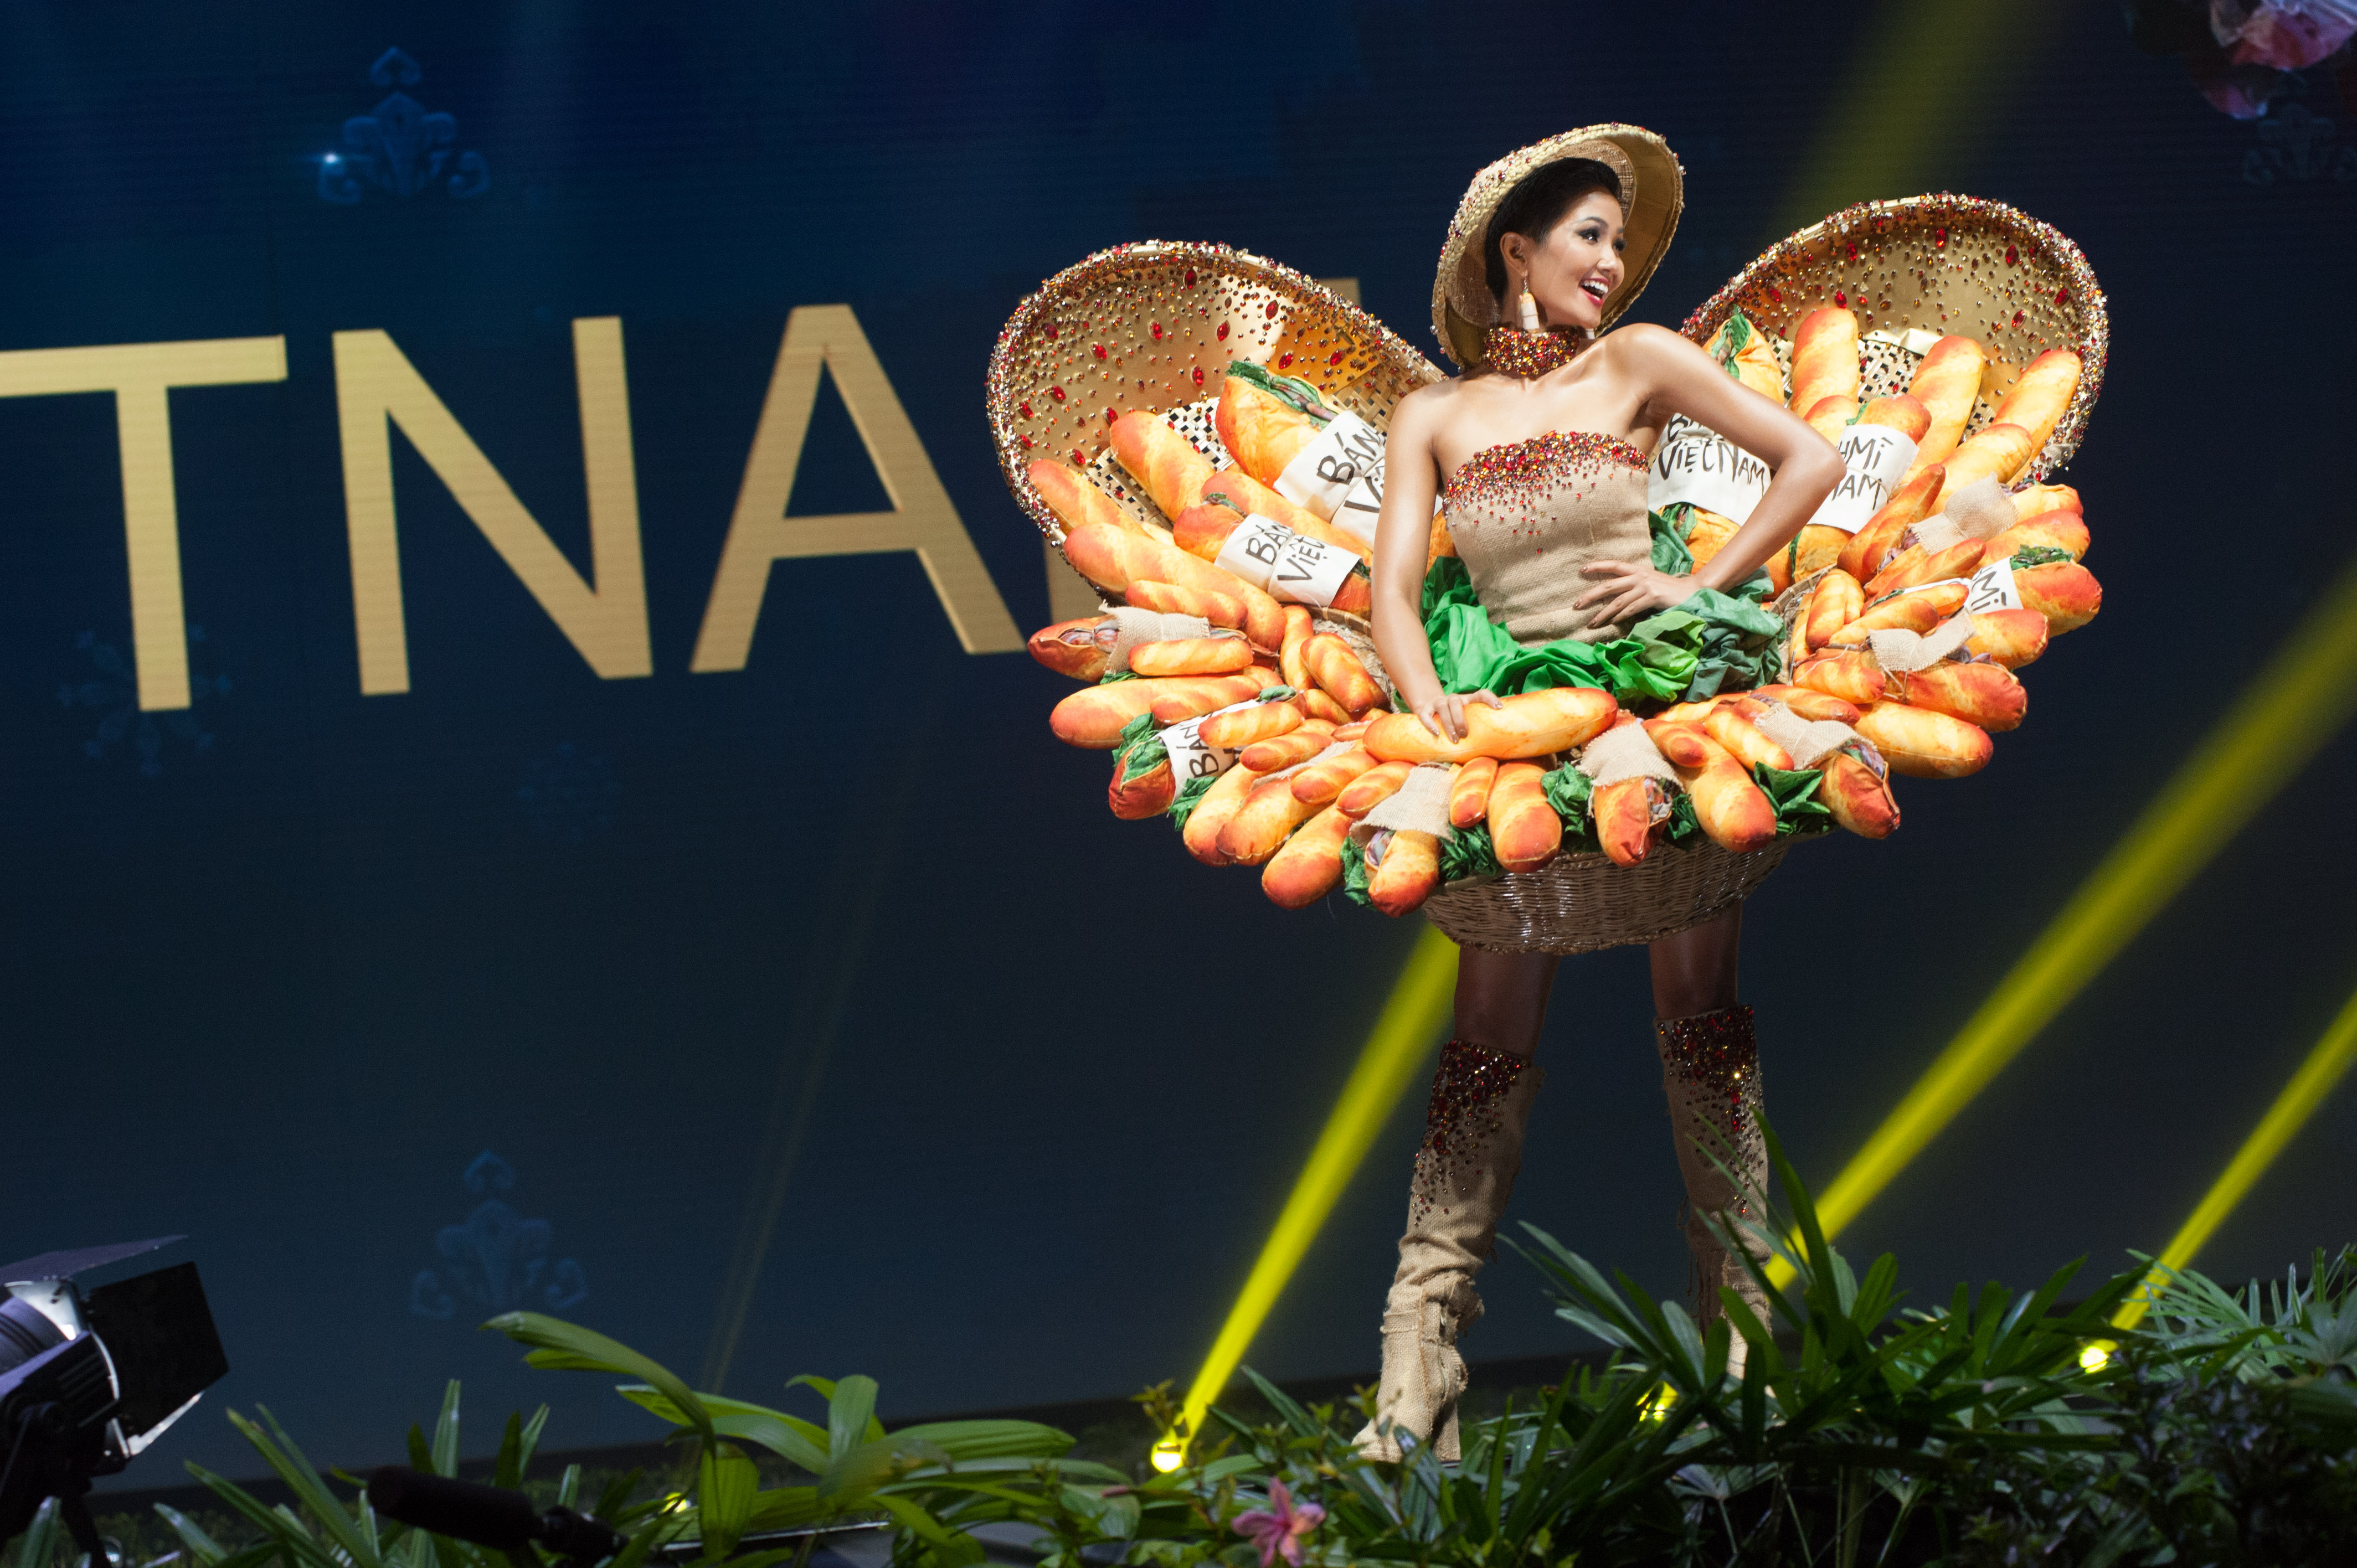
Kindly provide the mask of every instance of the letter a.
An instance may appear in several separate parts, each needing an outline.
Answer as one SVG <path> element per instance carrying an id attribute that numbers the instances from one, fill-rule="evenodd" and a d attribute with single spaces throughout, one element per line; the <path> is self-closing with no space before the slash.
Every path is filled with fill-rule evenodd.
<path id="1" fill-rule="evenodd" d="M 773 562 L 782 559 L 914 551 L 967 653 L 1011 652 L 1024 647 L 1020 635 L 851 309 L 845 305 L 799 306 L 790 316 L 690 667 L 696 673 L 740 670 L 746 666 Z M 830 371 L 895 510 L 791 518 L 785 516 L 823 367 Z"/>
<path id="2" fill-rule="evenodd" d="M 594 586 L 582 579 L 397 346 L 381 330 L 337 332 L 333 338 L 361 691 L 366 694 L 404 693 L 410 683 L 388 424 L 397 424 L 471 521 L 601 679 L 647 676 L 652 671 L 620 322 L 605 317 L 573 321 L 577 397 L 584 448 Z"/>

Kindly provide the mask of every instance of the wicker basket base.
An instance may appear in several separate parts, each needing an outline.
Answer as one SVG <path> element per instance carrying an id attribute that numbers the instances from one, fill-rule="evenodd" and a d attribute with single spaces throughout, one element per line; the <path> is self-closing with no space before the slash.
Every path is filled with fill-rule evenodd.
<path id="1" fill-rule="evenodd" d="M 1598 852 L 1563 855 L 1537 872 L 1451 884 L 1422 906 L 1433 924 L 1459 945 L 1496 951 L 1572 954 L 1652 941 L 1703 923 L 1749 897 L 1783 860 L 1787 841 L 1737 856 L 1706 841 L 1693 850 L 1658 847 L 1635 867 L 1620 867 Z"/>

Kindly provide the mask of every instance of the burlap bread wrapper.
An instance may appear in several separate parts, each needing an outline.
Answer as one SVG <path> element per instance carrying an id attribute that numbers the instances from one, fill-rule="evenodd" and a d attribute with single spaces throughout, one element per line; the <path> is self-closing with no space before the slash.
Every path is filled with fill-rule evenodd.
<path id="1" fill-rule="evenodd" d="M 1760 731 L 1791 756 L 1795 769 L 1809 769 L 1832 754 L 1862 739 L 1853 728 L 1836 721 L 1807 721 L 1781 703 L 1763 699 L 1759 702 L 1760 713 L 1754 722 Z"/>
<path id="2" fill-rule="evenodd" d="M 1362 847 L 1377 830 L 1426 832 L 1447 843 L 1456 836 L 1449 819 L 1448 802 L 1454 766 L 1447 764 L 1423 764 L 1413 769 L 1400 789 L 1378 804 L 1351 829 L 1351 836 Z"/>
<path id="3" fill-rule="evenodd" d="M 1133 648 L 1147 642 L 1240 635 L 1223 628 L 1216 632 L 1205 618 L 1176 613 L 1168 613 L 1130 607 L 1114 607 L 1107 612 L 1114 617 L 1119 632 L 1108 658 L 1107 671 L 1116 672 L 1128 671 L 1128 654 Z"/>
<path id="4" fill-rule="evenodd" d="M 1599 787 L 1640 777 L 1651 777 L 1676 786 L 1679 779 L 1641 725 L 1630 724 L 1609 730 L 1586 746 L 1577 762 L 1578 770 Z"/>
<path id="5" fill-rule="evenodd" d="M 1964 648 L 1973 635 L 1972 618 L 1967 614 L 1955 615 L 1928 633 L 1920 634 L 1902 629 L 1879 630 L 1868 633 L 1867 641 L 1872 654 L 1885 672 L 1904 673 L 1929 669 Z"/>
<path id="6" fill-rule="evenodd" d="M 1913 540 L 1929 553 L 1938 553 L 1967 539 L 1986 541 L 2019 521 L 2016 503 L 1994 476 L 1987 476 L 1967 486 L 1949 499 L 1940 513 L 1914 523 L 1910 532 Z"/>

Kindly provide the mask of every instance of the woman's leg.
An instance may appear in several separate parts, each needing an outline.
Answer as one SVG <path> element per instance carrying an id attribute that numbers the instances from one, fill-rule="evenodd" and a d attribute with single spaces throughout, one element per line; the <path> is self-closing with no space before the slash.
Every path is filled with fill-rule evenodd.
<path id="1" fill-rule="evenodd" d="M 1415 1157 L 1407 1225 L 1383 1321 L 1383 1369 L 1375 1417 L 1357 1436 L 1361 1450 L 1388 1459 L 1400 1456 L 1399 1437 L 1431 1445 L 1443 1460 L 1459 1456 L 1457 1404 L 1468 1380 L 1455 1340 L 1482 1312 L 1472 1277 L 1494 1251 L 1495 1233 L 1517 1171 L 1531 1105 L 1544 1074 L 1533 1061 L 1557 961 L 1551 954 L 1498 954 L 1467 948 L 1459 954 L 1455 1036 L 1444 1047 L 1431 1093 L 1425 1140 Z"/>
<path id="2" fill-rule="evenodd" d="M 1761 1087 L 1751 1010 L 1737 1000 L 1741 908 L 1739 905 L 1710 921 L 1651 945 L 1657 1030 L 1674 1141 L 1687 1195 L 1682 1220 L 1694 1262 L 1694 1305 L 1697 1321 L 1706 1324 L 1720 1313 L 1720 1287 L 1733 1287 L 1760 1313 L 1765 1297 L 1739 1259 L 1725 1244 L 1728 1228 L 1754 1219 L 1769 1170 L 1757 1120 Z M 1730 1346 L 1730 1367 L 1739 1373 L 1744 1359 L 1740 1337 Z M 1737 1230 L 1737 1240 L 1748 1249 L 1757 1247 Z"/>

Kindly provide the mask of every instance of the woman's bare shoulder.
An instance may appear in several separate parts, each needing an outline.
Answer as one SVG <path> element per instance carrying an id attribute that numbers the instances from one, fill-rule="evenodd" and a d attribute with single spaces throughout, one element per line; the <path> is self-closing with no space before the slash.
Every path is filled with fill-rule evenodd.
<path id="1" fill-rule="evenodd" d="M 1450 377 L 1417 387 L 1405 395 L 1395 407 L 1390 427 L 1397 431 L 1404 423 L 1412 428 L 1428 428 L 1437 422 L 1447 419 L 1450 408 L 1460 400 L 1465 382 L 1462 377 Z"/>

